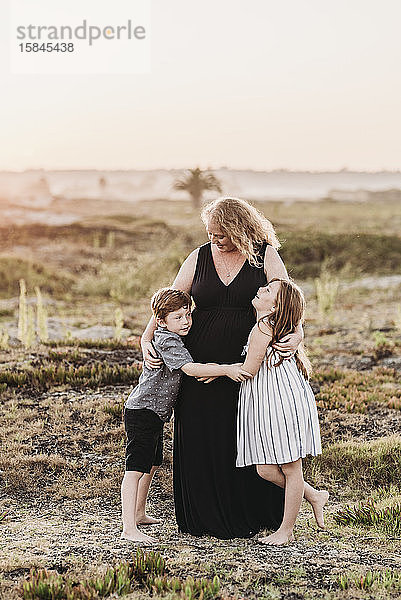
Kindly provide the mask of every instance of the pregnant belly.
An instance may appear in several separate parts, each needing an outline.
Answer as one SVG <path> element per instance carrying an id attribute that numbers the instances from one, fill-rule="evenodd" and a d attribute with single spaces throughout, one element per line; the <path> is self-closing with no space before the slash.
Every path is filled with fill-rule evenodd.
<path id="1" fill-rule="evenodd" d="M 193 313 L 193 325 L 185 341 L 186 346 L 196 362 L 210 362 L 227 363 L 240 362 L 244 359 L 241 355 L 251 329 L 254 324 L 254 319 L 251 311 L 217 310 L 201 310 L 195 309 Z"/>

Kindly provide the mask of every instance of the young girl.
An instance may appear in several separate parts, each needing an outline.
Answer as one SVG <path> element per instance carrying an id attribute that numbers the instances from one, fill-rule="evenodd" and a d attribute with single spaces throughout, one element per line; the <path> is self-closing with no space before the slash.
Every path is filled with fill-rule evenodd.
<path id="1" fill-rule="evenodd" d="M 242 369 L 254 377 L 241 383 L 237 427 L 237 467 L 256 465 L 257 472 L 263 478 L 285 489 L 285 505 L 282 523 L 276 532 L 258 541 L 266 544 L 279 545 L 294 540 L 293 530 L 303 497 L 311 504 L 317 524 L 320 528 L 324 528 L 323 509 L 329 497 L 328 491 L 318 491 L 303 480 L 302 460 L 307 454 L 316 455 L 321 453 L 321 442 L 316 403 L 308 380 L 311 367 L 302 345 L 291 359 L 284 359 L 271 347 L 271 343 L 294 331 L 295 327 L 303 320 L 305 304 L 302 292 L 293 282 L 282 279 L 272 279 L 267 285 L 259 289 L 252 303 L 257 312 L 257 323 L 251 331 L 246 348 L 248 353 Z"/>

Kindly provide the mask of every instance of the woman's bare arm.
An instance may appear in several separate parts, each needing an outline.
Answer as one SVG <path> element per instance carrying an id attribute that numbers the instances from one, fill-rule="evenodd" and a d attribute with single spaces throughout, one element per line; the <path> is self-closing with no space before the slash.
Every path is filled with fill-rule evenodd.
<path id="1" fill-rule="evenodd" d="M 271 246 L 267 246 L 265 254 L 264 267 L 265 273 L 268 281 L 274 278 L 279 278 L 288 280 L 288 274 L 285 266 L 277 251 Z M 304 336 L 302 324 L 300 323 L 292 334 L 289 334 L 279 341 L 274 343 L 273 346 L 284 358 L 291 356 L 296 351 Z"/>
<path id="2" fill-rule="evenodd" d="M 177 289 L 188 292 L 189 293 L 191 289 L 198 256 L 199 248 L 197 248 L 185 259 L 171 287 Z M 154 332 L 158 326 L 153 316 L 152 315 L 141 337 L 141 344 L 144 360 L 148 368 L 158 368 L 163 362 L 155 356 L 153 347 L 151 343 Z"/>
<path id="3" fill-rule="evenodd" d="M 285 266 L 281 258 L 276 250 L 272 246 L 268 245 L 266 248 L 264 260 L 264 269 L 267 281 L 269 281 L 274 278 L 284 279 L 288 280 L 288 274 Z"/>
<path id="4" fill-rule="evenodd" d="M 181 266 L 173 283 L 171 287 L 177 289 L 190 293 L 192 285 L 196 267 L 199 252 L 199 248 L 196 248 L 185 260 Z"/>

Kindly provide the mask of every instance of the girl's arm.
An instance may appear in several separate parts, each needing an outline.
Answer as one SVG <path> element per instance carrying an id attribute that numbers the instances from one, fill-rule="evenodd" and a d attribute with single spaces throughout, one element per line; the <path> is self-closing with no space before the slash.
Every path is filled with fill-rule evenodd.
<path id="1" fill-rule="evenodd" d="M 255 325 L 251 332 L 248 350 L 246 359 L 242 366 L 242 370 L 250 375 L 255 376 L 266 354 L 267 349 L 272 337 L 272 332 L 270 327 L 265 323 L 260 322 L 259 325 Z"/>
<path id="2" fill-rule="evenodd" d="M 171 287 L 175 289 L 178 289 L 189 293 L 191 289 L 196 266 L 199 249 L 198 247 L 185 259 Z M 154 349 L 151 343 L 154 332 L 158 326 L 153 316 L 152 315 L 141 337 L 141 343 L 143 358 L 147 367 L 152 369 L 161 367 L 162 361 L 155 356 Z"/>
<path id="3" fill-rule="evenodd" d="M 246 374 L 243 371 L 241 363 L 226 365 L 222 364 L 204 363 L 187 363 L 180 369 L 187 375 L 195 377 L 212 377 L 227 376 L 236 381 L 242 381 L 250 377 Z"/>
<path id="4" fill-rule="evenodd" d="M 267 246 L 265 254 L 264 265 L 264 270 L 268 281 L 274 278 L 288 279 L 288 274 L 284 264 L 277 251 L 271 246 Z M 303 341 L 304 335 L 302 324 L 300 322 L 293 333 L 287 335 L 282 339 L 273 344 L 273 348 L 277 350 L 284 358 L 291 356 L 295 353 L 300 343 Z"/>

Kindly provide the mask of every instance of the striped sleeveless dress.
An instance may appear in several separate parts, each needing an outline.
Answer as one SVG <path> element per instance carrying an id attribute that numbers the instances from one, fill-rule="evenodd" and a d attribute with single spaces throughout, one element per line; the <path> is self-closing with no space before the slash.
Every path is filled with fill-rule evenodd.
<path id="1" fill-rule="evenodd" d="M 279 355 L 269 346 L 265 359 L 254 377 L 241 383 L 237 421 L 237 452 L 236 467 L 261 464 L 283 464 L 293 462 L 309 454 L 315 456 L 321 453 L 320 431 L 316 404 L 313 392 L 309 384 L 298 369 L 294 358 L 284 360 L 278 367 L 273 366 L 279 361 Z M 248 350 L 248 344 L 243 350 Z"/>

